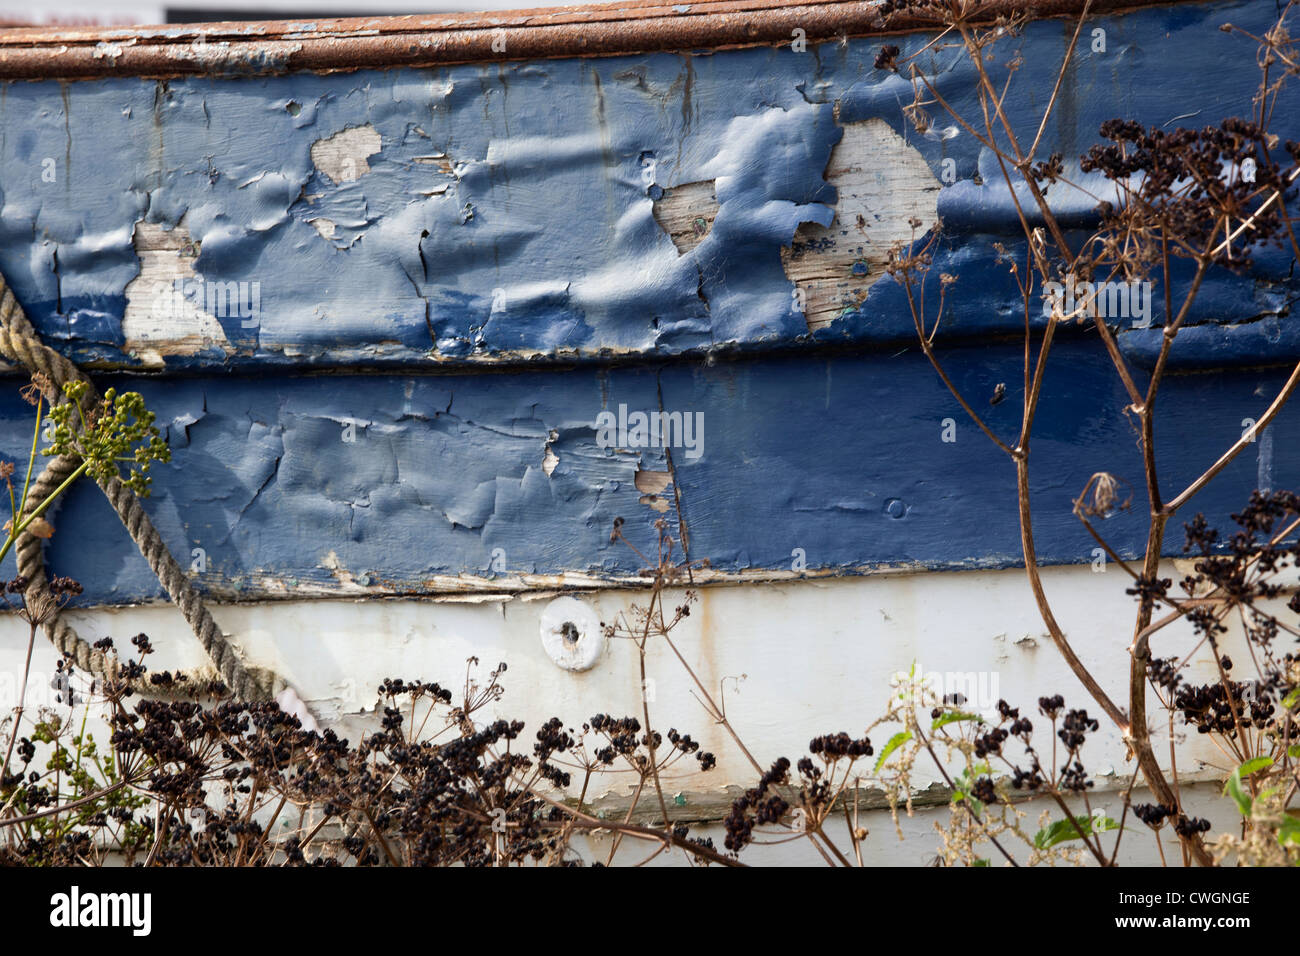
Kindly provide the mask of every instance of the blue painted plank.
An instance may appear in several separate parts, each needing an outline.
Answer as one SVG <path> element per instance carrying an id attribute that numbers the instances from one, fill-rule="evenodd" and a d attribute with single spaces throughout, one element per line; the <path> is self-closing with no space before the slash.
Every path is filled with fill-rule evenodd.
<path id="1" fill-rule="evenodd" d="M 672 450 L 693 555 L 726 572 L 789 571 L 794 548 L 805 549 L 808 568 L 857 573 L 880 567 L 956 568 L 1013 566 L 1019 558 L 1014 472 L 1008 460 L 968 422 L 922 356 L 913 350 L 900 355 L 877 353 L 606 370 L 540 371 L 506 375 L 214 378 L 114 382 L 141 390 L 167 426 L 175 460 L 156 473 L 156 493 L 146 506 L 175 554 L 206 550 L 204 585 L 226 595 L 260 596 L 271 582 L 333 585 L 330 554 L 356 579 L 393 592 L 422 593 L 439 573 L 492 577 L 495 548 L 510 573 L 588 572 L 613 578 L 635 574 L 641 563 L 625 546 L 608 542 L 613 519 L 624 516 L 629 539 L 648 546 L 658 513 L 640 502 L 635 471 L 667 468 L 663 448 L 601 448 L 600 413 L 661 409 L 701 416 L 704 427 Z M 1039 554 L 1046 563 L 1089 562 L 1094 545 L 1070 511 L 1092 472 L 1103 468 L 1140 487 L 1141 461 L 1113 370 L 1095 342 L 1065 340 L 1053 352 L 1034 442 L 1032 481 Z M 1243 418 L 1257 416 L 1284 376 L 1276 371 L 1240 370 L 1168 378 L 1157 428 L 1167 495 L 1199 474 L 1241 433 Z M 87 583 L 89 602 L 129 602 L 157 595 L 154 579 L 95 487 L 78 487 L 56 515 L 50 565 Z M 1192 506 L 1223 523 L 1257 485 L 1300 486 L 1300 410 L 1288 409 Z M 1015 345 L 953 350 L 947 357 L 956 384 L 980 402 L 992 426 L 1010 440 L 1019 422 L 1020 357 Z M 1141 549 L 1144 521 L 1131 512 L 1102 523 L 1105 533 L 1128 555 Z M 24 408 L 3 389 L 0 417 L 6 448 L 22 443 Z M 1008 398 L 994 407 L 984 403 L 1001 381 Z M 956 442 L 943 442 L 944 419 L 954 420 Z M 548 444 L 558 461 L 550 475 L 542 468 Z M 344 441 L 347 424 L 354 423 L 356 441 Z M 1175 528 L 1169 553 L 1182 543 Z"/>
<path id="2" fill-rule="evenodd" d="M 633 541 L 649 543 L 659 512 L 644 504 L 635 473 L 668 469 L 665 448 L 603 447 L 600 413 L 678 411 L 703 429 L 671 456 L 693 555 L 730 574 L 785 572 L 801 548 L 809 570 L 853 574 L 888 567 L 1008 567 L 1019 555 L 1012 467 L 966 420 L 917 349 L 901 288 L 884 277 L 859 307 L 812 335 L 796 310 L 780 256 L 802 222 L 827 223 L 837 196 L 824 174 L 843 124 L 882 119 L 907 140 L 938 178 L 951 158 L 958 180 L 938 193 L 946 230 L 934 267 L 962 277 L 939 343 L 953 378 L 1009 440 L 1019 421 L 1019 296 L 990 250 L 1018 234 L 1007 197 L 967 136 L 918 135 L 901 120 L 907 90 L 872 66 L 878 40 L 793 51 L 778 49 L 264 78 L 9 84 L 0 88 L 0 264 L 44 336 L 81 362 L 131 366 L 121 325 L 127 286 L 141 270 L 131 235 L 138 223 L 185 228 L 197 243 L 194 272 L 206 281 L 258 283 L 260 315 L 219 317 L 234 352 L 175 357 L 154 377 L 97 375 L 100 384 L 141 390 L 167 427 L 175 461 L 158 471 L 149 510 L 176 555 L 203 549 L 202 586 L 219 595 L 254 598 L 302 585 L 337 588 L 341 576 L 384 593 L 428 593 L 447 575 L 587 573 L 616 580 L 636 573 L 641 561 L 608 537 L 617 516 Z M 1256 79 L 1250 45 L 1215 29 L 1227 19 L 1259 33 L 1275 15 L 1271 4 L 1227 2 L 1155 8 L 1105 20 L 1109 54 L 1081 53 L 1068 75 L 1051 147 L 1077 156 L 1112 115 L 1170 124 L 1194 101 L 1198 125 L 1248 111 Z M 1272 366 L 1300 355 L 1287 315 L 1297 281 L 1284 254 L 1264 254 L 1251 276 L 1212 276 L 1173 356 L 1177 374 L 1164 385 L 1157 433 L 1168 491 L 1198 475 L 1261 412 L 1285 375 Z M 1138 484 L 1142 465 L 1113 370 L 1086 326 L 1060 333 L 1037 422 L 1032 483 L 1040 557 L 1051 564 L 1091 561 L 1093 544 L 1071 513 L 1072 500 L 1100 467 Z M 50 565 L 87 583 L 86 604 L 156 598 L 157 584 L 96 490 L 80 486 L 56 513 Z M 1221 524 L 1255 486 L 1296 487 L 1300 414 L 1290 410 L 1194 504 Z M 714 179 L 719 206 L 709 234 L 682 254 L 652 215 L 657 189 Z M 1030 25 L 1011 109 L 1015 122 L 1034 126 L 1067 30 L 1056 21 Z M 365 175 L 338 183 L 315 168 L 313 143 L 367 123 L 380 135 Z M 29 409 L 0 389 L 0 448 L 26 448 Z M 944 92 L 969 112 L 971 76 L 955 51 L 936 54 Z M 1141 516 L 1129 513 L 1104 525 L 1123 553 L 1141 547 Z M 1159 329 L 1123 329 L 1121 348 L 1148 364 Z M 1292 98 L 1277 110 L 1282 137 L 1300 138 Z M 485 364 L 532 360 L 540 367 L 499 373 Z M 1089 213 L 1077 203 L 1069 219 L 1081 241 Z M 323 215 L 336 224 L 328 240 L 309 221 Z M 744 350 L 740 361 L 693 353 Z M 1003 404 L 985 405 L 999 383 L 1008 389 Z M 958 440 L 941 440 L 950 418 Z"/>
<path id="3" fill-rule="evenodd" d="M 254 323 L 236 314 L 218 317 L 234 354 L 211 350 L 167 360 L 176 369 L 463 364 L 512 358 L 658 356 L 730 346 L 757 349 L 821 342 L 894 346 L 912 335 L 900 289 L 887 279 L 873 286 L 859 309 L 813 335 L 795 308 L 779 254 L 802 222 L 828 223 L 837 191 L 822 177 L 843 123 L 884 119 L 918 151 L 938 179 L 950 159 L 957 179 L 938 194 L 948 234 L 935 266 L 962 277 L 962 298 L 947 327 L 948 340 L 1019 329 L 1018 295 L 991 257 L 991 243 L 1019 236 L 1007 193 L 973 140 L 936 112 L 936 129 L 921 137 L 901 117 L 911 91 L 900 78 L 872 68 L 879 40 L 861 39 L 796 53 L 788 48 L 535 62 L 263 78 L 11 83 L 0 88 L 1 266 L 42 332 L 79 360 L 131 365 L 121 328 L 126 286 L 140 272 L 131 232 L 139 222 L 186 227 L 197 243 L 196 275 L 208 282 L 257 283 L 260 311 Z M 1273 21 L 1274 4 L 1237 1 L 1149 9 L 1096 21 L 1107 33 L 1106 53 L 1078 52 L 1045 143 L 1071 160 L 1095 141 L 1099 123 L 1118 114 L 1152 124 L 1208 124 L 1249 111 L 1257 79 L 1251 43 L 1216 29 L 1227 20 L 1259 33 Z M 1235 323 L 1286 313 L 1298 290 L 1286 256 L 1265 256 L 1252 277 L 1212 276 L 1190 321 Z M 1061 20 L 1031 24 L 1018 44 L 1026 56 L 1007 106 L 1014 123 L 1034 129 L 1071 27 Z M 664 187 L 716 179 L 719 214 L 699 247 L 680 255 L 652 214 L 653 197 Z M 316 141 L 369 123 L 381 142 L 360 179 L 336 182 L 314 167 L 311 152 Z M 932 54 L 942 92 L 969 115 L 977 115 L 972 71 L 955 49 Z M 1300 118 L 1294 86 L 1276 109 L 1280 137 L 1300 139 Z M 1084 229 L 1092 203 L 1061 195 L 1062 208 Z M 334 238 L 325 240 L 309 222 L 321 216 L 335 223 Z M 900 40 L 905 52 L 922 48 L 932 37 L 917 34 Z M 1189 345 L 1178 355 L 1194 365 L 1214 362 Z M 1243 362 L 1262 356 L 1249 344 L 1227 350 Z M 1294 345 L 1274 342 L 1267 354 L 1297 355 Z M 58 177 L 44 181 L 49 160 Z"/>

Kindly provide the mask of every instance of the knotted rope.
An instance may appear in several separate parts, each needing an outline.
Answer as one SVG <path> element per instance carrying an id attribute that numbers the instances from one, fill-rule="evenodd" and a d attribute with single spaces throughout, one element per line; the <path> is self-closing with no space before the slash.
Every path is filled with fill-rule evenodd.
<path id="1" fill-rule="evenodd" d="M 181 611 L 210 658 L 213 668 L 181 673 L 183 679 L 161 687 L 144 681 L 133 682 L 134 689 L 152 696 L 190 697 L 202 692 L 218 676 L 236 696 L 246 700 L 271 700 L 288 685 L 274 672 L 249 665 L 221 631 L 183 569 L 172 556 L 133 491 L 116 477 L 96 481 L 170 598 Z M 43 621 L 44 632 L 58 650 L 69 656 L 78 668 L 103 678 L 121 679 L 119 659 L 87 643 L 66 620 L 61 608 L 51 596 L 45 571 L 42 540 L 26 530 L 16 542 L 17 572 L 28 580 L 24 597 L 28 607 L 45 606 L 53 608 Z M 62 387 L 71 381 L 86 381 L 90 401 L 99 401 L 99 393 L 73 362 L 43 343 L 0 274 L 0 354 L 32 373 L 40 372 L 52 383 L 54 394 L 46 396 L 53 403 L 67 400 Z M 77 469 L 80 462 L 76 455 L 54 456 L 31 485 L 24 518 Z"/>

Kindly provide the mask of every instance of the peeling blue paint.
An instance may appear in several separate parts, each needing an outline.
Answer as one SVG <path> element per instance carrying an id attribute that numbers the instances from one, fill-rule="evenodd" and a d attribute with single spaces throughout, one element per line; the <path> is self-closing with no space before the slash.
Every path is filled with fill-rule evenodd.
<path id="1" fill-rule="evenodd" d="M 159 470 L 148 509 L 175 554 L 204 553 L 200 583 L 219 594 L 259 598 L 278 585 L 371 581 L 388 592 L 423 593 L 439 575 L 494 576 L 498 553 L 510 573 L 633 575 L 642 562 L 608 537 L 615 516 L 633 541 L 650 541 L 658 513 L 642 502 L 635 472 L 670 470 L 663 449 L 602 449 L 595 419 L 604 408 L 701 412 L 707 430 L 702 456 L 671 460 L 693 555 L 726 572 L 789 571 L 793 549 L 805 550 L 808 569 L 855 573 L 878 567 L 970 568 L 1014 565 L 1020 553 L 1011 466 L 968 422 L 917 350 L 903 291 L 888 276 L 873 284 L 861 305 L 813 334 L 795 307 L 780 255 L 802 223 L 830 224 L 838 195 L 825 170 L 845 124 L 884 119 L 940 177 L 951 159 L 958 179 L 938 192 L 945 227 L 933 268 L 962 278 L 939 341 L 954 381 L 980 402 L 1004 383 L 1008 401 L 980 408 L 1009 440 L 1018 424 L 1021 347 L 1000 337 L 1023 329 L 1019 294 L 992 244 L 1018 245 L 1010 198 L 979 146 L 935 111 L 936 130 L 920 136 L 902 120 L 911 88 L 871 66 L 880 41 L 857 40 L 798 52 L 764 49 L 261 78 L 6 84 L 0 88 L 0 265 L 43 336 L 77 360 L 119 370 L 137 367 L 122 326 L 128 284 L 141 273 L 132 235 L 141 222 L 186 230 L 196 244 L 195 275 L 207 281 L 260 283 L 260 321 L 217 316 L 230 346 L 170 355 L 154 377 L 98 374 L 100 382 L 141 390 L 167 427 L 175 461 Z M 1225 20 L 1262 33 L 1274 7 L 1242 1 L 1145 10 L 1104 20 L 1110 54 L 1080 53 L 1064 84 L 1049 147 L 1076 158 L 1111 116 L 1202 125 L 1248 111 L 1257 79 L 1249 43 L 1216 30 Z M 1299 292 L 1287 254 L 1262 253 L 1251 276 L 1211 275 L 1173 353 L 1169 379 L 1157 428 L 1170 487 L 1201 473 L 1263 408 L 1284 376 L 1268 367 L 1300 356 L 1288 313 Z M 1032 481 L 1041 558 L 1050 564 L 1091 561 L 1094 544 L 1071 513 L 1072 500 L 1099 467 L 1136 483 L 1142 467 L 1112 368 L 1086 326 L 1061 330 L 1037 421 Z M 86 583 L 88 604 L 156 598 L 157 583 L 95 488 L 78 486 L 54 516 L 51 566 Z M 1021 126 L 1035 125 L 1068 31 L 1053 21 L 1029 25 L 1009 111 Z M 711 180 L 718 209 L 700 243 L 680 253 L 652 211 L 664 189 Z M 311 147 L 345 130 L 371 126 L 380 138 L 361 175 L 335 178 L 316 167 Z M 1243 503 L 1259 472 L 1246 453 L 1194 504 L 1220 523 Z M 1286 411 L 1271 428 L 1275 486 L 1298 486 L 1300 416 Z M 970 113 L 972 76 L 955 52 L 936 50 L 942 93 Z M 12 389 L 0 389 L 0 448 L 25 448 L 30 421 Z M 1160 329 L 1122 329 L 1119 344 L 1138 364 L 1150 363 Z M 1139 515 L 1119 515 L 1105 529 L 1124 553 L 1141 547 Z M 1059 186 L 1075 240 L 1083 240 L 1093 213 Z M 1300 140 L 1295 92 L 1277 108 L 1280 136 Z M 537 364 L 506 375 L 480 366 L 496 360 Z M 898 40 L 907 53 L 931 41 L 920 35 Z M 957 442 L 941 440 L 945 419 L 956 422 Z"/>
<path id="2" fill-rule="evenodd" d="M 233 351 L 169 356 L 173 368 L 463 363 L 505 357 L 599 358 L 608 354 L 668 355 L 722 346 L 761 348 L 811 341 L 890 344 L 911 336 L 897 284 L 885 279 L 872 287 L 861 308 L 811 336 L 792 302 L 779 254 L 801 222 L 829 223 L 836 196 L 822 176 L 843 124 L 883 118 L 923 156 L 938 178 L 950 158 L 958 179 L 939 193 L 947 232 L 935 266 L 976 281 L 948 336 L 981 335 L 1016 327 L 1011 286 L 989 262 L 992 241 L 1013 241 L 1018 230 L 1007 194 L 986 154 L 934 106 L 935 129 L 921 136 L 901 116 L 911 91 L 900 78 L 871 67 L 879 41 L 857 40 L 796 53 L 786 48 L 358 72 L 346 75 L 6 84 L 0 91 L 4 180 L 0 264 L 40 329 L 80 360 L 131 366 L 120 327 L 126 286 L 139 271 L 131 233 L 138 221 L 186 227 L 202 249 L 194 268 L 207 281 L 259 281 L 264 314 L 255 329 L 219 316 Z M 1092 143 L 1100 122 L 1118 114 L 1154 124 L 1205 124 L 1248 111 L 1256 80 L 1250 43 L 1215 29 L 1227 20 L 1261 31 L 1274 14 L 1271 5 L 1243 1 L 1150 9 L 1096 21 L 1107 31 L 1108 53 L 1079 52 L 1065 82 L 1047 143 L 1071 161 Z M 1284 313 L 1297 294 L 1295 276 L 1267 257 L 1253 277 L 1214 276 L 1193 323 L 1243 321 L 1265 312 Z M 650 213 L 656 189 L 715 178 L 719 211 L 707 239 L 681 256 Z M 1071 28 L 1059 20 L 1031 24 L 1018 42 L 1027 53 L 1007 105 L 1013 121 L 1032 126 Z M 311 146 L 349 127 L 374 127 L 382 142 L 361 178 L 336 183 L 313 166 Z M 941 92 L 963 111 L 977 114 L 971 69 L 957 51 L 933 48 Z M 1092 202 L 1061 185 L 1059 201 L 1080 228 L 1090 222 Z M 1294 92 L 1277 108 L 1281 137 L 1300 138 Z M 329 219 L 337 230 L 330 240 L 316 233 L 311 219 Z M 930 35 L 903 38 L 904 52 L 922 48 Z M 55 161 L 56 182 L 42 180 L 45 160 Z"/>
<path id="3" fill-rule="evenodd" d="M 624 516 L 629 540 L 648 545 L 659 513 L 642 504 L 634 480 L 637 469 L 668 470 L 663 449 L 602 449 L 597 442 L 596 417 L 603 408 L 664 409 L 704 414 L 703 455 L 693 460 L 677 449 L 672 457 L 693 556 L 724 572 L 790 571 L 793 548 L 805 549 L 808 567 L 854 573 L 881 566 L 956 568 L 1013 566 L 1020 555 L 1013 472 L 1009 463 L 967 420 L 917 349 L 900 355 L 880 353 L 648 368 L 427 376 L 123 379 L 113 384 L 140 388 L 168 430 L 174 462 L 157 470 L 155 495 L 145 503 L 169 546 L 179 556 L 203 547 L 208 567 L 198 580 L 226 595 L 261 596 L 270 581 L 335 584 L 333 564 L 395 592 L 422 593 L 437 574 L 491 576 L 495 548 L 510 573 L 634 575 L 642 562 L 624 546 L 608 541 L 613 520 Z M 1032 480 L 1037 542 L 1046 563 L 1091 562 L 1094 544 L 1072 513 L 1072 501 L 1099 467 L 1140 485 L 1141 461 L 1113 371 L 1095 343 L 1061 343 L 1053 353 L 1035 438 Z M 1163 474 L 1171 492 L 1197 475 L 1241 434 L 1243 419 L 1257 416 L 1286 373 L 1251 370 L 1169 378 L 1158 425 Z M 90 602 L 136 601 L 159 595 L 155 580 L 96 489 L 78 486 L 55 517 L 50 565 L 87 582 Z M 991 425 L 1010 441 L 1019 424 L 1020 353 L 1013 345 L 951 351 L 947 364 L 957 385 L 978 400 L 1006 382 L 1008 400 L 985 409 Z M 1221 523 L 1244 503 L 1258 476 L 1255 456 L 1248 450 L 1191 505 Z M 1276 486 L 1300 486 L 1300 411 L 1287 410 L 1271 425 Z M 1134 512 L 1103 522 L 1104 532 L 1127 555 L 1141 549 L 1145 522 Z M 25 405 L 0 394 L 5 448 L 22 443 Z M 549 476 L 542 467 L 548 445 L 558 462 Z M 945 418 L 955 421 L 955 442 L 943 442 Z"/>

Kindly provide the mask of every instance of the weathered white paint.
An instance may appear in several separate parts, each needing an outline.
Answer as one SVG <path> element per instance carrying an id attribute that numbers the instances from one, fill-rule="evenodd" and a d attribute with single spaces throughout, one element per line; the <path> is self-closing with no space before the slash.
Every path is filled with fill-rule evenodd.
<path id="1" fill-rule="evenodd" d="M 988 709 L 1003 696 L 1037 721 L 1036 698 L 1061 692 L 1069 704 L 1099 714 L 1047 639 L 1021 571 L 1007 570 L 859 578 L 703 588 L 692 612 L 673 633 L 675 642 L 706 688 L 723 700 L 731 723 L 761 761 L 802 755 L 811 736 L 842 730 L 858 734 L 883 708 L 894 676 L 916 665 Z M 215 607 L 214 614 L 251 660 L 281 672 L 322 722 L 355 739 L 373 720 L 378 682 L 387 676 L 435 680 L 459 690 L 470 656 L 481 659 L 481 675 L 500 660 L 508 663 L 504 694 L 492 713 L 523 719 L 534 728 L 553 715 L 576 727 L 595 713 L 640 714 L 640 673 L 634 645 L 616 639 L 586 672 L 558 668 L 539 639 L 553 604 L 536 596 L 497 596 L 475 603 L 453 604 L 410 601 L 291 601 Z M 1045 570 L 1046 587 L 1075 647 L 1112 695 L 1124 702 L 1134 604 L 1120 572 L 1096 573 L 1088 566 Z M 755 775 L 720 727 L 712 724 L 695 698 L 696 688 L 668 647 L 652 639 L 646 653 L 651 716 L 657 726 L 691 733 L 718 756 L 718 769 L 706 774 L 692 772 L 684 760 L 666 783 L 675 792 L 719 795 L 727 785 L 749 786 Z M 112 635 L 124 649 L 133 634 L 146 631 L 159 649 L 153 667 L 201 667 L 205 655 L 173 608 L 152 606 L 75 613 L 72 618 L 86 640 Z M 1133 771 L 1118 732 L 1102 721 L 1103 730 L 1084 752 L 1100 788 L 1124 786 Z M 0 623 L 0 708 L 13 704 L 27 636 L 19 621 L 7 616 Z M 1220 777 L 1222 759 L 1204 739 L 1192 733 L 1180 746 L 1179 769 L 1184 779 Z M 573 598 L 606 623 L 647 593 L 607 590 Z M 53 650 L 39 638 L 29 705 L 52 702 Z M 1156 655 L 1186 652 L 1188 628 L 1170 627 L 1152 645 Z M 1156 753 L 1167 756 L 1167 727 L 1155 725 Z M 914 781 L 922 789 L 939 778 L 924 767 Z M 682 592 L 666 592 L 665 607 L 681 604 Z M 1207 659 L 1197 674 L 1211 678 Z"/>
<path id="2" fill-rule="evenodd" d="M 551 601 L 542 612 L 539 628 L 542 644 L 551 660 L 559 667 L 571 671 L 587 671 L 597 664 L 605 649 L 605 641 L 600 620 L 593 605 L 576 597 L 564 596 Z"/>
<path id="3" fill-rule="evenodd" d="M 126 304 L 122 324 L 126 350 L 148 365 L 162 366 L 167 355 L 192 355 L 206 348 L 220 348 L 229 353 L 231 348 L 223 328 L 216 318 L 180 292 L 183 284 L 199 280 L 193 266 L 199 250 L 183 225 L 167 231 L 160 225 L 141 221 L 135 225 L 133 240 L 140 263 L 140 274 L 125 287 Z"/>

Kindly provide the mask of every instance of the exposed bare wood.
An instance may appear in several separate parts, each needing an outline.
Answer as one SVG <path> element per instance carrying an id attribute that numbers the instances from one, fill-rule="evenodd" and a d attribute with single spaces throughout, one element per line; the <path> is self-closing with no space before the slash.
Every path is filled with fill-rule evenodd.
<path id="1" fill-rule="evenodd" d="M 921 155 L 884 121 L 874 119 L 845 125 L 843 137 L 832 152 L 825 179 L 838 189 L 835 218 L 829 227 L 807 222 L 797 230 L 792 246 L 782 251 L 784 270 L 804 295 L 804 311 L 810 331 L 822 328 L 840 316 L 858 309 L 871 286 L 883 275 L 888 252 L 893 243 L 909 241 L 913 234 L 910 220 L 919 219 L 922 223 L 918 236 L 937 222 L 937 200 L 940 184 Z"/>

